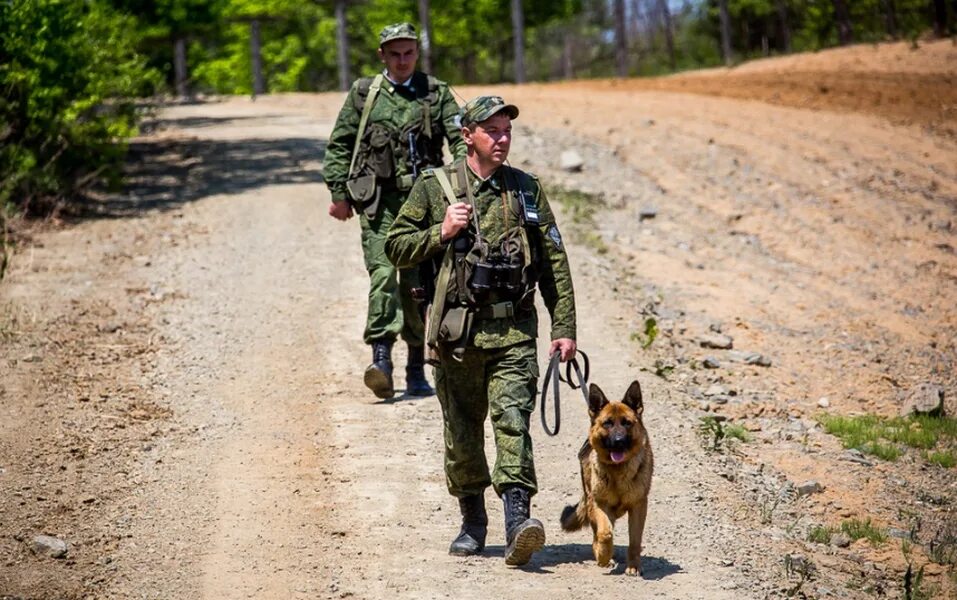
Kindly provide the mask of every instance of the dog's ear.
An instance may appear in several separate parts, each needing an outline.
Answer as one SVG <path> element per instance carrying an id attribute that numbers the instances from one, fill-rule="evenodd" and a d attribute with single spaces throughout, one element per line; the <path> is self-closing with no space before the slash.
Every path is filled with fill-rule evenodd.
<path id="1" fill-rule="evenodd" d="M 600 388 L 595 384 L 593 383 L 589 385 L 589 392 L 588 401 L 590 418 L 594 420 L 602 409 L 608 402 L 607 398 Z"/>
<path id="2" fill-rule="evenodd" d="M 630 385 L 626 392 L 622 402 L 633 410 L 636 414 L 640 416 L 643 410 L 642 394 L 639 382 L 635 379 Z"/>

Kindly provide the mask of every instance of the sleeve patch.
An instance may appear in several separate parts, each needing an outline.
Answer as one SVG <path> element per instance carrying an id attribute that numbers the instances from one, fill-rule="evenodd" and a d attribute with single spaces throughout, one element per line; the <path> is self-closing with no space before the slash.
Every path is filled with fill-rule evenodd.
<path id="1" fill-rule="evenodd" d="M 557 250 L 563 250 L 563 243 L 561 235 L 556 225 L 551 225 L 547 232 L 547 236 L 552 242 Z"/>

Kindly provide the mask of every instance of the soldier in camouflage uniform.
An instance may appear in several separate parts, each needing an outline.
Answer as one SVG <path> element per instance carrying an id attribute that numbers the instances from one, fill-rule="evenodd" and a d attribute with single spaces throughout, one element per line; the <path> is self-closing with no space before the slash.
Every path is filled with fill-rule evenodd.
<path id="1" fill-rule="evenodd" d="M 389 232 L 386 243 L 386 255 L 401 269 L 429 260 L 439 264 L 427 326 L 427 339 L 436 359 L 435 380 L 444 420 L 445 466 L 448 490 L 458 498 L 463 519 L 461 531 L 449 548 L 452 555 L 473 555 L 483 550 L 488 526 L 483 493 L 490 484 L 504 501 L 507 565 L 525 564 L 544 543 L 544 527 L 529 515 L 529 499 L 537 490 L 529 423 L 535 402 L 538 372 L 536 352 L 537 318 L 533 300 L 536 287 L 540 290 L 552 320 L 550 353 L 560 352 L 564 362 L 576 353 L 576 320 L 573 288 L 564 245 L 541 184 L 534 176 L 505 165 L 511 139 L 511 121 L 518 116 L 518 109 L 498 97 L 486 96 L 472 100 L 462 109 L 462 130 L 468 157 L 449 166 L 426 171 L 413 188 Z M 484 451 L 484 420 L 490 413 L 496 446 L 496 462 L 490 474 Z"/>
<path id="2" fill-rule="evenodd" d="M 397 269 L 386 259 L 383 248 L 386 233 L 407 196 L 417 175 L 425 168 L 442 165 L 442 143 L 446 139 L 454 157 L 464 156 L 465 148 L 457 123 L 458 107 L 445 83 L 415 70 L 418 53 L 417 36 L 412 24 L 400 23 L 383 28 L 378 53 L 385 66 L 383 73 L 373 78 L 361 78 L 353 84 L 339 114 L 325 153 L 324 176 L 333 199 L 328 214 L 339 220 L 351 219 L 354 209 L 360 216 L 362 249 L 370 283 L 364 341 L 373 347 L 373 360 L 364 373 L 364 382 L 380 399 L 394 396 L 391 350 L 398 335 L 408 343 L 409 355 L 406 371 L 406 393 L 424 397 L 434 393 L 424 375 L 423 323 L 414 295 L 419 286 L 417 269 Z"/>

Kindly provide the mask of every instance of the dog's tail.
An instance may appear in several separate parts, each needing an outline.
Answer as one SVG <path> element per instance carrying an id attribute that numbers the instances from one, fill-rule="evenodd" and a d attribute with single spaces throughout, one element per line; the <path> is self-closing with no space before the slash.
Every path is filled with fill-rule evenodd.
<path id="1" fill-rule="evenodd" d="M 589 523 L 589 519 L 582 503 L 580 502 L 575 505 L 568 505 L 563 509 L 560 520 L 562 529 L 571 532 L 579 530 Z"/>

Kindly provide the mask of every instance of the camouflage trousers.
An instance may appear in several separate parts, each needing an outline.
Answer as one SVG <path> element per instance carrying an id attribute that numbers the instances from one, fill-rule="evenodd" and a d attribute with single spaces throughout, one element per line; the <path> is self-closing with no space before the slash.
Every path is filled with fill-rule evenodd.
<path id="1" fill-rule="evenodd" d="M 424 327 L 418 305 L 411 297 L 410 290 L 419 285 L 418 269 L 397 270 L 385 255 L 385 240 L 389 229 L 406 197 L 406 193 L 393 192 L 382 194 L 378 214 L 372 220 L 360 212 L 361 240 L 365 265 L 370 278 L 367 319 L 363 337 L 366 344 L 381 340 L 394 340 L 399 336 L 411 346 L 422 346 L 424 342 Z"/>
<path id="2" fill-rule="evenodd" d="M 445 472 L 449 492 L 456 497 L 480 494 L 491 484 L 499 496 L 505 487 L 519 485 L 535 493 L 537 488 L 529 421 L 535 405 L 538 370 L 535 342 L 531 341 L 502 348 L 487 349 L 468 347 L 463 362 L 456 362 L 446 350 L 441 353 L 441 366 L 436 367 L 435 374 L 437 393 L 443 413 L 445 449 Z M 495 467 L 490 475 L 484 449 L 485 433 L 484 422 L 489 413 L 496 447 Z"/>

